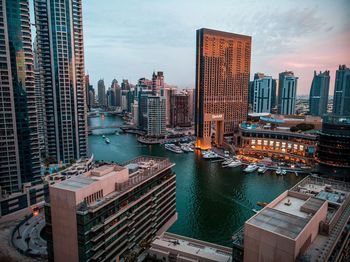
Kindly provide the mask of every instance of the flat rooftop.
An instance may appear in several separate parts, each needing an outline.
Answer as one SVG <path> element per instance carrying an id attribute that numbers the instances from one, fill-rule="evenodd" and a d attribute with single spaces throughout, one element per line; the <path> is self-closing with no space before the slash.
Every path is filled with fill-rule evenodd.
<path id="1" fill-rule="evenodd" d="M 194 239 L 189 238 L 172 234 L 166 233 L 153 241 L 151 245 L 151 249 L 157 250 L 157 249 L 170 251 L 172 253 L 176 253 L 180 256 L 187 258 L 186 254 L 190 256 L 187 257 L 193 259 L 193 256 L 199 258 L 199 261 L 204 261 L 231 262 L 232 260 L 231 252 L 230 248 L 225 247 Z"/>
<path id="2" fill-rule="evenodd" d="M 247 223 L 272 232 L 282 235 L 291 239 L 295 239 L 303 229 L 310 219 L 310 217 L 303 217 L 299 216 L 276 209 L 267 207 L 266 207 L 257 214 L 249 220 L 248 219 Z"/>
<path id="3" fill-rule="evenodd" d="M 286 196 L 285 198 L 280 201 L 277 205 L 273 207 L 274 209 L 290 214 L 300 217 L 305 218 L 309 217 L 308 216 L 308 214 L 302 211 L 301 212 L 301 208 L 305 203 L 306 201 L 302 199 L 290 196 Z"/>

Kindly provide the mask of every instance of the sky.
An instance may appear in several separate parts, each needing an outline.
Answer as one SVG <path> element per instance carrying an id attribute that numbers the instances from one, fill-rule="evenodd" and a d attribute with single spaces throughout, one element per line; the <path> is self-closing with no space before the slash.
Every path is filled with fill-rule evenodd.
<path id="1" fill-rule="evenodd" d="M 252 36 L 251 79 L 256 71 L 278 78 L 279 71 L 292 70 L 298 78 L 298 95 L 308 95 L 314 70 L 331 70 L 330 94 L 333 95 L 335 71 L 340 63 L 350 65 L 350 0 L 344 0 L 270 0 L 258 1 L 244 0 L 141 0 L 83 0 L 83 11 L 85 58 L 85 68 L 90 76 L 90 82 L 96 87 L 98 79 L 103 78 L 107 87 L 115 77 L 118 81 L 127 79 L 135 84 L 140 77 L 151 78 L 152 71 L 164 71 L 165 83 L 184 88 L 194 88 L 195 78 L 195 31 L 203 27 Z"/>

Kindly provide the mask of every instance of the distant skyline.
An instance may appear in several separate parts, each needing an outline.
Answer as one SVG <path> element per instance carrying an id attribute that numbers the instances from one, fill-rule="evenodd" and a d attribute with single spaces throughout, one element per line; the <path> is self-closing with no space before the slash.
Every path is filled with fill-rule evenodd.
<path id="1" fill-rule="evenodd" d="M 151 78 L 152 71 L 164 71 L 166 83 L 183 88 L 187 87 L 194 88 L 195 76 L 195 31 L 203 27 L 252 36 L 251 80 L 255 72 L 262 72 L 275 78 L 284 70 L 292 70 L 298 78 L 298 95 L 309 95 L 314 70 L 320 71 L 331 70 L 330 95 L 333 95 L 335 74 L 339 64 L 346 64 L 350 67 L 350 1 L 345 0 L 335 1 L 328 0 L 318 1 L 283 1 L 283 5 L 275 1 L 233 1 L 227 0 L 213 1 L 187 0 L 168 1 L 156 0 L 142 1 L 138 0 L 120 1 L 107 0 L 101 1 L 83 0 L 83 9 L 84 41 L 85 47 L 85 67 L 90 76 L 90 81 L 96 89 L 98 79 L 103 78 L 107 88 L 115 77 L 120 83 L 123 78 L 134 84 L 141 77 Z"/>

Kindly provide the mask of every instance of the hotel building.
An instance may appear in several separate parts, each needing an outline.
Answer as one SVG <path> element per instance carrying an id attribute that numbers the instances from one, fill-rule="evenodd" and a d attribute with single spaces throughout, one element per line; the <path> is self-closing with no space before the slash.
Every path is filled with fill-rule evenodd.
<path id="1" fill-rule="evenodd" d="M 47 147 L 47 156 L 52 158 L 59 162 L 69 163 L 72 159 L 77 159 L 87 156 L 87 116 L 86 95 L 84 81 L 85 74 L 84 65 L 83 29 L 82 22 L 82 0 L 59 1 L 43 0 L 34 0 L 35 19 L 37 38 L 37 47 L 38 61 L 40 69 L 40 82 L 45 92 L 45 103 Z"/>
<path id="2" fill-rule="evenodd" d="M 233 236 L 234 244 L 233 256 L 235 261 L 284 261 L 288 262 L 297 261 L 343 261 L 344 249 L 349 242 L 349 237 L 350 233 L 347 228 L 350 221 L 350 184 L 334 180 L 308 176 L 291 189 L 283 193 L 247 221 L 243 229 Z M 237 246 L 241 246 L 243 253 L 235 251 Z"/>
<path id="3" fill-rule="evenodd" d="M 80 175 L 50 186 L 50 202 L 46 204 L 45 210 L 48 238 L 47 242 L 49 261 L 112 261 L 120 258 L 143 241 L 150 241 L 156 236 L 167 230 L 177 220 L 176 205 L 176 176 L 172 169 L 174 164 L 163 158 L 145 156 L 134 159 L 122 165 L 104 165 Z"/>
<path id="4" fill-rule="evenodd" d="M 204 28 L 197 30 L 196 45 L 196 67 L 195 108 L 195 133 L 197 137 L 196 145 L 201 148 L 211 148 L 212 124 L 215 123 L 215 143 L 221 145 L 223 142 L 223 135 L 233 134 L 241 122 L 245 121 L 248 110 L 248 90 L 250 70 L 251 48 L 251 37 L 247 36 L 207 29 Z"/>
<path id="5" fill-rule="evenodd" d="M 0 0 L 0 46 L 1 50 L 0 55 L 0 184 L 1 190 L 10 193 L 22 190 L 23 183 L 36 181 L 40 180 L 40 156 L 37 112 L 34 68 L 29 11 L 29 0 L 12 0 L 14 1 Z"/>
<path id="6" fill-rule="evenodd" d="M 295 77 L 293 72 L 289 71 L 287 71 L 279 74 L 278 96 L 278 100 L 277 111 L 278 114 L 286 115 L 290 115 L 295 114 L 296 99 L 297 89 L 297 83 L 298 77 Z"/>

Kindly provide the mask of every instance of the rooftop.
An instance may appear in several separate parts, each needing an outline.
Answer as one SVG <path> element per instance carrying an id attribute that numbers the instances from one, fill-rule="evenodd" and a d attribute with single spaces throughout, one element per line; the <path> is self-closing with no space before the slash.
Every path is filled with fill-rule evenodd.
<path id="1" fill-rule="evenodd" d="M 295 215 L 273 208 L 266 207 L 257 214 L 252 218 L 245 223 L 247 223 L 272 232 L 279 234 L 292 239 L 295 239 L 303 229 L 310 219 L 310 217 L 303 217 Z"/>
<path id="2" fill-rule="evenodd" d="M 193 260 L 193 256 L 198 258 L 201 262 L 203 258 L 206 261 L 228 262 L 232 261 L 231 251 L 230 248 L 225 247 L 206 242 L 177 235 L 168 233 L 163 234 L 165 235 L 159 237 L 153 241 L 151 245 L 151 249 L 162 249 L 171 250 L 171 253 L 177 253 L 179 256 L 186 257 L 186 254 L 190 256 Z"/>
<path id="3" fill-rule="evenodd" d="M 306 201 L 302 199 L 290 196 L 287 195 L 284 199 L 283 199 L 275 206 L 273 208 L 280 211 L 294 215 L 299 217 L 306 218 L 308 217 L 308 214 L 302 211 L 301 208 L 304 205 Z"/>

